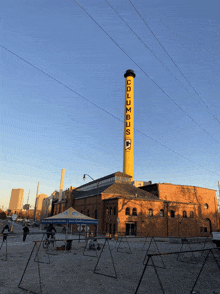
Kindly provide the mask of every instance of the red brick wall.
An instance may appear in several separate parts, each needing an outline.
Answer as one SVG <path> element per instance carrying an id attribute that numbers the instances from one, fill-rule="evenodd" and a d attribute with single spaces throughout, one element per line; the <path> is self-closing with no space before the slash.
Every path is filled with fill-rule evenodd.
<path id="1" fill-rule="evenodd" d="M 214 190 L 203 188 L 191 186 L 186 186 L 167 184 L 158 184 L 159 198 L 164 200 L 173 201 L 184 202 L 188 202 L 199 204 L 197 215 L 198 219 L 204 220 L 210 218 L 212 226 L 212 230 L 215 231 L 219 228 L 218 211 L 216 193 Z M 208 209 L 205 209 L 204 204 L 208 204 Z"/>

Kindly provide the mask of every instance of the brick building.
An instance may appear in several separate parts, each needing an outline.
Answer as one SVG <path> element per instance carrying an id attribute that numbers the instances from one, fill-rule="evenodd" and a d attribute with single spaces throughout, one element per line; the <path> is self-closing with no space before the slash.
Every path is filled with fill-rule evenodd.
<path id="1" fill-rule="evenodd" d="M 127 235 L 148 236 L 146 235 L 163 237 L 172 236 L 176 237 L 181 236 L 209 236 L 211 232 L 219 229 L 217 202 L 216 194 L 214 190 L 190 186 L 173 185 L 165 183 L 161 184 L 154 184 L 146 181 L 147 185 L 140 187 L 135 187 L 131 182 L 131 177 L 120 172 L 112 174 L 86 184 L 74 189 L 67 189 L 65 201 L 56 203 L 54 213 L 57 214 L 71 206 L 80 212 L 88 216 L 99 219 L 98 230 L 112 234 L 120 232 Z"/>

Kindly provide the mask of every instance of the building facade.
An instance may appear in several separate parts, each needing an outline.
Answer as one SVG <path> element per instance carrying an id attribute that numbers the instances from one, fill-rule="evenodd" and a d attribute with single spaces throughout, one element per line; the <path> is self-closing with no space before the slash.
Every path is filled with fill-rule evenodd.
<path id="1" fill-rule="evenodd" d="M 24 189 L 12 189 L 10 200 L 9 206 L 9 210 L 14 211 L 12 212 L 18 213 L 22 208 L 22 203 L 23 199 Z"/>
<path id="2" fill-rule="evenodd" d="M 146 186 L 135 187 L 131 182 L 131 177 L 120 172 L 115 173 L 91 182 L 74 189 L 65 191 L 69 195 L 61 202 L 55 204 L 54 214 L 60 213 L 71 206 L 78 211 L 86 215 L 99 220 L 98 231 L 114 235 L 120 233 L 125 235 L 148 236 L 171 237 L 180 237 L 209 236 L 211 232 L 219 229 L 218 211 L 216 194 L 214 190 L 190 186 L 173 185 L 165 183 L 161 184 L 153 184 L 148 181 Z M 96 230 L 92 226 L 90 230 Z"/>

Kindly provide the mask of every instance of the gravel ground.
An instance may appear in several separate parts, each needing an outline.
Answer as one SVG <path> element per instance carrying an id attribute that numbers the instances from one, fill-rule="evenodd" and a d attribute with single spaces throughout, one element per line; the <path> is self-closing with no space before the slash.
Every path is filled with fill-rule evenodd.
<path id="1" fill-rule="evenodd" d="M 103 250 L 95 251 L 84 249 L 85 245 L 85 240 L 80 241 L 76 240 L 72 242 L 72 250 L 68 252 L 55 250 L 51 243 L 48 249 L 46 249 L 38 243 L 34 250 L 20 286 L 30 291 L 40 294 L 41 287 L 43 294 L 55 293 L 56 294 L 68 294 L 72 293 L 87 294 L 99 293 L 114 294 L 135 293 L 136 289 L 144 268 L 144 259 L 150 242 L 150 238 L 144 244 L 144 239 L 128 238 L 129 242 L 129 247 L 127 242 L 118 242 L 111 240 L 109 241 L 110 251 L 107 243 Z M 147 267 L 137 294 L 151 293 L 163 293 L 161 289 L 157 274 L 158 274 L 163 287 L 166 294 L 184 294 L 189 293 L 194 283 L 204 261 L 207 253 L 196 252 L 193 256 L 192 253 L 185 253 L 153 257 L 153 261 L 156 266 L 156 272 L 152 265 L 152 261 L 149 262 L 149 266 Z M 28 235 L 26 242 L 22 242 L 22 235 L 18 235 L 23 228 L 17 224 L 14 227 L 15 235 L 8 237 L 8 251 L 7 262 L 5 259 L 6 247 L 5 243 L 0 251 L 0 294 L 9 294 L 27 293 L 27 291 L 17 288 L 34 245 L 33 241 L 42 240 L 42 232 L 38 229 L 30 229 L 32 235 Z M 220 294 L 220 271 L 212 255 L 209 256 L 197 284 L 195 288 L 195 293 L 206 294 Z M 149 251 L 151 254 L 160 252 L 167 253 L 180 250 L 181 244 L 175 243 L 170 243 L 168 239 L 161 239 L 160 242 L 156 238 L 156 243 L 152 242 Z M 198 249 L 203 249 L 204 243 L 197 244 L 183 245 L 183 250 Z M 54 247 L 59 247 L 63 245 L 65 241 L 57 241 Z M 55 239 L 64 239 L 64 234 L 57 233 Z M 212 243 L 206 243 L 204 247 L 209 248 L 213 247 Z M 99 240 L 103 249 L 104 239 Z M 96 274 L 94 270 L 98 260 L 99 261 L 96 269 Z M 114 261 L 114 267 L 111 258 L 111 253 Z M 215 254 L 219 263 L 219 255 Z M 39 283 L 39 272 L 41 278 Z"/>

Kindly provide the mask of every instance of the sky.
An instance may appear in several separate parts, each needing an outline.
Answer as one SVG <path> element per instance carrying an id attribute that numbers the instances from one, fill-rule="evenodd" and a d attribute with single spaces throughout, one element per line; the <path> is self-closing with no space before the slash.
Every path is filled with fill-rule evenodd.
<path id="1" fill-rule="evenodd" d="M 134 180 L 171 183 L 182 185 L 197 186 L 217 190 L 220 179 L 220 140 L 219 136 L 220 128 L 220 2 L 215 0 L 187 0 L 183 1 L 169 0 L 126 0 L 122 1 L 110 0 L 83 0 L 73 1 L 49 0 L 45 1 L 15 0 L 6 1 L 0 0 L 0 105 L 0 207 L 8 208 L 12 189 L 24 188 L 23 204 L 26 204 L 29 191 L 29 203 L 33 206 L 39 181 L 39 192 L 49 195 L 60 187 L 61 169 L 65 169 L 64 189 L 79 186 L 92 180 L 88 177 L 83 181 L 83 174 L 87 174 L 96 179 L 118 171 L 123 171 L 123 131 L 125 88 L 124 72 L 128 69 L 133 69 L 136 75 L 134 82 Z"/>

